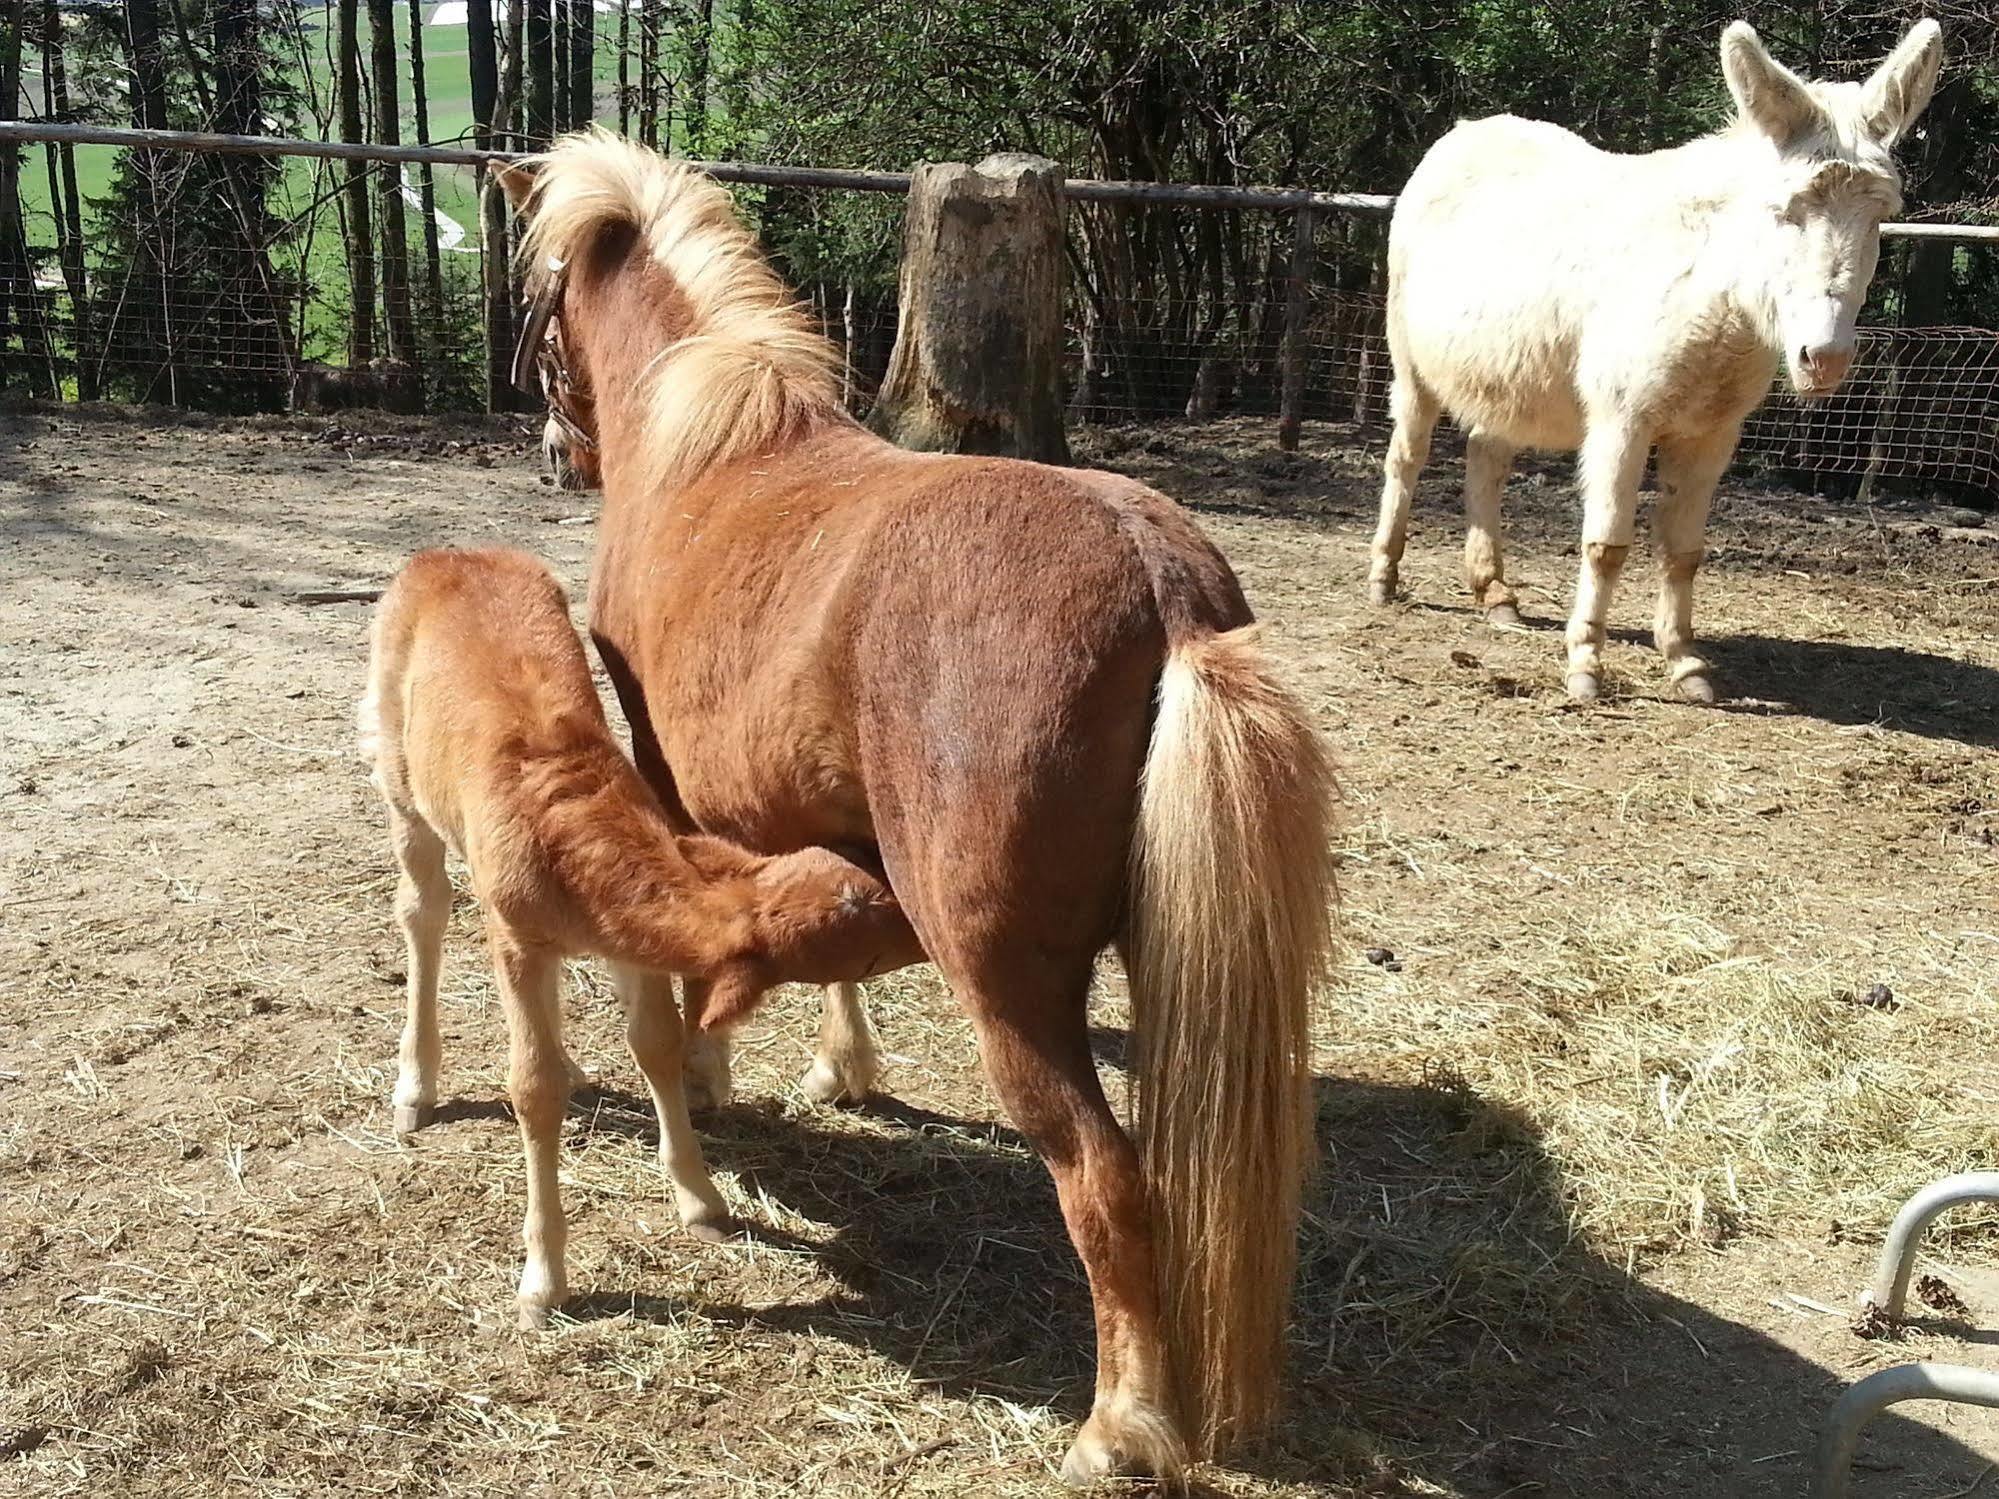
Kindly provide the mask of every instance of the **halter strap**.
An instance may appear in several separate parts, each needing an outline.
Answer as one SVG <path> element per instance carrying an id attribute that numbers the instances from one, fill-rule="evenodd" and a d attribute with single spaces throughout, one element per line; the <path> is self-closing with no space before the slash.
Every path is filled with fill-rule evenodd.
<path id="1" fill-rule="evenodd" d="M 538 378 L 538 368 L 542 360 L 547 328 L 561 301 L 566 281 L 566 263 L 552 256 L 546 261 L 546 274 L 540 289 L 530 307 L 513 355 L 511 373 L 515 388 L 527 395 L 543 395 Z"/>

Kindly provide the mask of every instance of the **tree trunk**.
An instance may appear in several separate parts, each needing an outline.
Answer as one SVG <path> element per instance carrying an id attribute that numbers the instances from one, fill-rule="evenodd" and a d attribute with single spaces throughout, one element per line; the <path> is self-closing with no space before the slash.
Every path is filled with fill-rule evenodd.
<path id="1" fill-rule="evenodd" d="M 387 326 L 390 381 L 405 380 L 410 396 L 421 390 L 421 368 L 410 289 L 405 206 L 400 163 L 381 163 L 376 169 L 380 205 L 381 255 L 381 287 Z M 392 146 L 401 144 L 394 0 L 369 0 L 376 135 L 377 143 Z"/>
<path id="2" fill-rule="evenodd" d="M 161 363 L 155 380 L 164 375 L 169 403 L 179 400 L 178 335 L 170 281 L 161 251 L 166 239 L 162 202 L 163 152 L 135 149 L 128 158 L 139 180 L 140 210 L 144 217 L 136 236 L 132 277 L 143 286 L 139 304 L 158 307 Z M 167 129 L 166 71 L 155 0 L 126 0 L 125 46 L 133 124 L 140 129 Z M 150 382 L 141 397 L 150 396 L 154 387 Z"/>
<path id="3" fill-rule="evenodd" d="M 659 111 L 660 53 L 659 0 L 637 0 L 640 5 L 639 76 L 639 138 L 642 143 L 655 149 L 659 147 Z"/>
<path id="4" fill-rule="evenodd" d="M 72 335 L 79 401 L 98 400 L 97 365 L 92 358 L 90 303 L 82 236 L 81 213 L 73 146 L 62 144 L 51 147 L 51 203 L 55 207 L 60 261 L 71 304 Z M 44 33 L 43 37 L 45 112 L 54 123 L 70 123 L 70 112 L 65 51 L 56 0 L 44 0 Z"/>
<path id="5" fill-rule="evenodd" d="M 687 85 L 684 108 L 686 150 L 694 156 L 707 155 L 708 109 L 710 80 L 711 76 L 714 0 L 691 0 L 692 26 L 685 40 L 684 54 L 687 60 Z"/>
<path id="6" fill-rule="evenodd" d="M 1063 206 L 1060 169 L 1043 158 L 999 153 L 972 167 L 954 163 L 918 165 L 910 188 L 900 280 L 900 326 L 894 354 L 868 425 L 905 447 L 917 450 L 1001 454 L 1059 463 L 1070 461 L 1059 398 L 1062 345 Z"/>
<path id="7" fill-rule="evenodd" d="M 480 232 L 486 399 L 488 412 L 501 412 L 512 407 L 510 357 L 512 338 L 512 321 L 505 208 L 499 190 L 488 175 L 480 177 Z M 468 0 L 468 56 L 475 146 L 492 150 L 499 142 L 499 71 L 492 0 Z"/>
<path id="8" fill-rule="evenodd" d="M 350 160 L 343 165 L 348 264 L 350 284 L 349 365 L 358 368 L 367 366 L 374 358 L 375 263 L 368 195 L 367 163 Z M 340 140 L 357 143 L 363 140 L 358 24 L 358 0 L 337 0 L 337 82 Z"/>
<path id="9" fill-rule="evenodd" d="M 544 147 L 552 137 L 554 120 L 553 51 L 551 0 L 525 0 L 524 64 L 526 75 L 526 132 L 531 144 Z"/>
<path id="10" fill-rule="evenodd" d="M 425 255 L 427 323 L 434 358 L 443 354 L 444 296 L 433 164 L 425 161 L 417 166 Z M 409 40 L 414 131 L 418 146 L 430 145 L 430 135 L 422 24 L 422 0 L 409 0 Z"/>
<path id="11" fill-rule="evenodd" d="M 550 0 L 552 70 L 551 75 L 551 135 L 569 130 L 571 117 L 568 60 L 570 24 L 573 11 L 572 0 Z"/>
<path id="12" fill-rule="evenodd" d="M 617 63 L 618 97 L 618 127 L 620 135 L 629 135 L 632 110 L 629 70 L 630 14 L 631 0 L 618 0 Z"/>
<path id="13" fill-rule="evenodd" d="M 266 203 L 268 183 L 278 170 L 272 157 L 226 156 L 219 158 L 233 214 L 242 235 L 252 289 L 244 296 L 242 344 L 246 352 L 255 349 L 261 362 L 281 361 L 288 376 L 294 372 L 294 354 L 288 334 L 288 315 L 269 253 L 273 234 Z M 211 7 L 215 84 L 211 127 L 225 134 L 256 135 L 264 133 L 262 108 L 263 56 L 260 44 L 257 0 L 216 0 Z"/>
<path id="14" fill-rule="evenodd" d="M 1309 355 L 1306 325 L 1317 215 L 1312 210 L 1303 208 L 1295 212 L 1292 256 L 1288 275 L 1286 315 L 1281 357 L 1281 378 L 1279 446 L 1285 452 L 1296 451 L 1300 439 Z"/>
<path id="15" fill-rule="evenodd" d="M 595 116 L 594 57 L 595 45 L 594 0 L 568 0 L 570 10 L 567 67 L 568 71 L 569 129 L 583 129 Z"/>

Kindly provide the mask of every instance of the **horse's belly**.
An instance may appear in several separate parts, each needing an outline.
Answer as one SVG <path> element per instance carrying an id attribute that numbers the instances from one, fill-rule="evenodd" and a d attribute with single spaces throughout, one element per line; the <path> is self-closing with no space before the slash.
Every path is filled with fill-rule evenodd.
<path id="1" fill-rule="evenodd" d="M 1410 327 L 1410 351 L 1417 377 L 1461 427 L 1493 435 L 1517 447 L 1565 451 L 1581 445 L 1584 413 L 1576 396 L 1574 362 L 1567 350 L 1545 340 L 1481 327 L 1474 312 L 1444 322 Z"/>
<path id="2" fill-rule="evenodd" d="M 870 844 L 875 834 L 863 786 L 838 726 L 825 722 L 780 722 L 790 716 L 745 704 L 725 715 L 688 722 L 662 736 L 662 746 L 681 806 L 699 829 L 767 853 L 815 844 Z"/>

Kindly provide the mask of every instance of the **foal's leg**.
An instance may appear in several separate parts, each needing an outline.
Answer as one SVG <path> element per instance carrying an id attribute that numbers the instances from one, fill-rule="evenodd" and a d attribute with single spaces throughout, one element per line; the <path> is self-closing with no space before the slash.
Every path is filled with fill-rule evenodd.
<path id="1" fill-rule="evenodd" d="M 1592 701 L 1599 695 L 1607 616 L 1616 584 L 1632 544 L 1638 486 L 1649 449 L 1648 436 L 1615 419 L 1590 422 L 1577 466 L 1584 501 L 1583 546 L 1577 594 L 1567 629 L 1567 691 L 1577 701 Z"/>
<path id="2" fill-rule="evenodd" d="M 1474 431 L 1467 441 L 1464 501 L 1468 527 L 1465 551 L 1465 577 L 1475 604 L 1486 610 L 1488 621 L 1497 628 L 1518 629 L 1522 624 L 1514 591 L 1505 583 L 1501 539 L 1501 501 L 1503 488 L 1518 449 L 1485 431 Z"/>
<path id="3" fill-rule="evenodd" d="M 1429 454 L 1431 438 L 1440 411 L 1437 401 L 1412 375 L 1398 368 L 1392 386 L 1390 402 L 1394 425 L 1385 465 L 1385 477 L 1377 531 L 1372 543 L 1369 580 L 1370 600 L 1376 604 L 1389 604 L 1395 595 L 1406 538 L 1408 518 L 1418 476 Z"/>
<path id="4" fill-rule="evenodd" d="M 1704 536 L 1713 492 L 1734 453 L 1739 429 L 1730 427 L 1696 440 L 1677 440 L 1660 444 L 1658 459 L 1660 490 L 1654 517 L 1655 544 L 1662 576 L 1654 629 L 1655 645 L 1668 662 L 1670 678 L 1682 695 L 1695 702 L 1712 703 L 1716 698 L 1705 661 L 1693 653 L 1692 592 L 1694 579 L 1704 558 Z"/>
<path id="5" fill-rule="evenodd" d="M 543 1326 L 548 1309 L 562 1302 L 567 1296 L 565 1263 L 566 1226 L 557 1183 L 561 1126 L 569 1096 L 567 1061 L 561 1041 L 558 987 L 560 959 L 547 949 L 523 945 L 495 926 L 491 942 L 510 1038 L 509 1088 L 526 1154 L 527 1210 L 524 1224 L 525 1262 L 518 1290 L 518 1320 L 523 1329 Z"/>
<path id="6" fill-rule="evenodd" d="M 876 1038 L 865 1008 L 861 986 L 857 983 L 841 983 L 827 986 L 822 995 L 822 1013 L 814 1061 L 800 1082 L 801 1091 L 810 1102 L 860 1104 L 870 1095 L 879 1072 L 879 1056 Z"/>
<path id="7" fill-rule="evenodd" d="M 716 1026 L 704 1029 L 693 1029 L 684 1051 L 684 1095 L 689 1109 L 702 1110 L 723 1107 L 729 1103 L 733 1095 L 731 1050 L 732 1027 Z M 709 986 L 707 981 L 689 978 L 682 981 L 684 1013 L 691 1020 L 703 1012 Z M 671 982 L 665 975 L 650 975 L 646 982 L 656 983 L 671 993 Z"/>
<path id="8" fill-rule="evenodd" d="M 1171 1477 L 1185 1464 L 1185 1447 L 1174 1421 L 1154 1274 L 1151 1232 L 1137 1153 L 1104 1098 L 1089 1048 L 1086 1017 L 1090 964 L 1087 958 L 1053 971 L 1044 954 L 989 953 L 972 957 L 969 973 L 946 973 L 974 1022 L 986 1075 L 1009 1116 L 1036 1147 L 1053 1177 L 1068 1233 L 1088 1275 L 1095 1315 L 1098 1368 L 1092 1411 L 1065 1458 L 1061 1474 L 1074 1485 L 1125 1472 Z"/>
<path id="9" fill-rule="evenodd" d="M 419 819 L 391 805 L 389 812 L 391 839 L 400 869 L 395 905 L 406 943 L 406 1018 L 398 1053 L 398 1075 L 392 1098 L 394 1128 L 400 1135 L 414 1132 L 426 1122 L 437 1101 L 441 1048 L 437 1011 L 437 991 L 442 948 L 451 905 L 451 888 L 445 868 L 445 845 L 435 832 Z"/>
<path id="10" fill-rule="evenodd" d="M 697 1238 L 719 1243 L 736 1228 L 706 1168 L 699 1141 L 692 1127 L 683 1090 L 683 1023 L 669 979 L 620 965 L 613 968 L 614 983 L 627 1012 L 627 1042 L 652 1096 L 660 1131 L 660 1159 L 684 1227 Z"/>

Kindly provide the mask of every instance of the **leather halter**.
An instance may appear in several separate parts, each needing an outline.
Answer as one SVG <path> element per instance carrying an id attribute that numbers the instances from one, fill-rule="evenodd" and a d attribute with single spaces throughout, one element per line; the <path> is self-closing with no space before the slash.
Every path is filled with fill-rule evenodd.
<path id="1" fill-rule="evenodd" d="M 530 307 L 513 355 L 511 374 L 515 388 L 528 395 L 541 395 L 546 402 L 551 418 L 578 447 L 595 451 L 598 441 L 578 423 L 567 408 L 578 389 L 563 360 L 560 339 L 554 325 L 566 284 L 566 263 L 551 256 L 545 264 L 545 275 Z"/>

